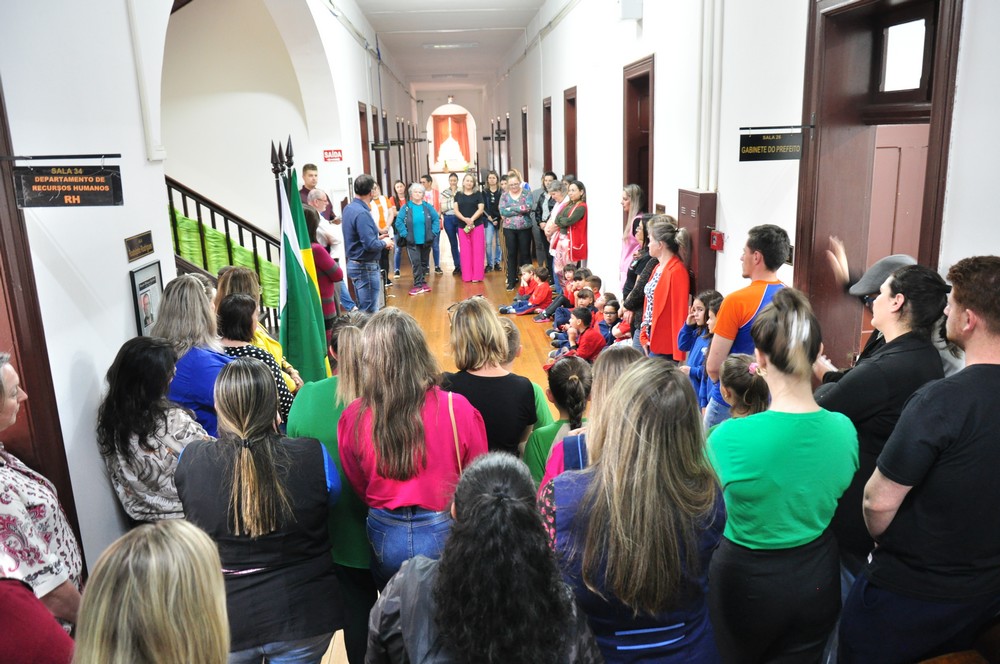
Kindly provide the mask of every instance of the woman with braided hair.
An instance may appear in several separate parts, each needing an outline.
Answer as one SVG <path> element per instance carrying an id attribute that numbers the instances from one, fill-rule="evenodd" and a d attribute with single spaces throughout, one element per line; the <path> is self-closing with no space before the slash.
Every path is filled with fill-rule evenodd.
<path id="1" fill-rule="evenodd" d="M 214 395 L 220 435 L 218 441 L 189 443 L 181 456 L 174 480 L 188 520 L 202 528 L 218 545 L 225 584 L 231 635 L 230 664 L 257 663 L 279 657 L 281 662 L 321 662 L 334 632 L 343 627 L 341 601 L 334 573 L 328 525 L 328 506 L 338 498 L 341 484 L 334 462 L 319 441 L 311 438 L 284 439 L 278 432 L 278 398 L 275 380 L 269 368 L 254 358 L 238 358 L 219 373 Z"/>
<path id="2" fill-rule="evenodd" d="M 535 429 L 529 437 L 524 450 L 524 459 L 536 483 L 541 482 L 554 443 L 561 440 L 570 432 L 582 427 L 591 392 L 592 378 L 591 364 L 576 356 L 565 356 L 557 360 L 548 371 L 548 387 L 546 395 L 559 411 L 559 419 L 549 425 Z"/>

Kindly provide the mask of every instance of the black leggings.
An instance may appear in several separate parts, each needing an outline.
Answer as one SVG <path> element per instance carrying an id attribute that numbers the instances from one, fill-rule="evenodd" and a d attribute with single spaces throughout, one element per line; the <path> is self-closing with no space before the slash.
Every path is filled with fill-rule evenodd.
<path id="1" fill-rule="evenodd" d="M 796 548 L 776 550 L 752 550 L 723 538 L 711 561 L 709 583 L 709 607 L 718 647 L 726 663 L 761 662 L 803 663 L 820 661 L 827 639 L 835 625 L 840 609 L 839 565 L 836 543 L 831 534 L 826 532 L 814 541 Z"/>
<path id="2" fill-rule="evenodd" d="M 505 228 L 503 232 L 505 238 L 507 258 L 507 288 L 514 288 L 518 283 L 520 278 L 519 273 L 520 266 L 531 263 L 530 253 L 532 232 L 531 228 L 527 228 L 518 230 Z"/>
<path id="3" fill-rule="evenodd" d="M 348 567 L 334 563 L 334 572 L 340 585 L 345 620 L 344 627 L 345 650 L 350 664 L 363 664 L 366 656 L 368 632 L 368 617 L 379 595 L 370 569 Z"/>

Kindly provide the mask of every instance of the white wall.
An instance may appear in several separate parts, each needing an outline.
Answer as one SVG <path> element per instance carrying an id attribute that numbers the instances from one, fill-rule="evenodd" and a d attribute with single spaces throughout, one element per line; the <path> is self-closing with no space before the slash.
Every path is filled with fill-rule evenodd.
<path id="1" fill-rule="evenodd" d="M 530 181 L 539 180 L 542 170 L 542 99 L 552 97 L 552 170 L 564 172 L 564 89 L 577 86 L 578 176 L 588 186 L 591 264 L 601 276 L 617 275 L 621 224 L 620 192 L 623 176 L 623 67 L 652 53 L 655 58 L 654 87 L 654 200 L 646 205 L 663 204 L 669 214 L 677 214 L 677 189 L 697 189 L 704 154 L 698 140 L 709 119 L 709 109 L 701 110 L 702 65 L 712 72 L 711 62 L 702 62 L 702 9 L 713 1 L 681 3 L 645 3 L 642 22 L 620 20 L 616 3 L 582 0 L 525 54 L 523 44 L 510 50 L 498 74 L 499 81 L 487 104 L 494 116 L 511 112 L 514 165 L 521 164 L 520 108 L 528 105 Z M 744 286 L 737 261 L 749 227 L 763 223 L 777 223 L 794 235 L 798 162 L 738 163 L 739 126 L 798 124 L 801 114 L 807 6 L 797 0 L 775 0 L 764 13 L 755 4 L 727 0 L 714 3 L 723 9 L 714 18 L 721 23 L 721 66 L 715 76 L 721 84 L 719 141 L 711 156 L 719 194 L 718 227 L 727 234 L 726 250 L 718 255 L 717 285 L 723 292 Z M 571 2 L 549 0 L 529 28 L 528 43 Z M 781 277 L 790 281 L 791 268 L 784 268 Z"/>
<path id="2" fill-rule="evenodd" d="M 104 388 L 103 376 L 122 342 L 136 334 L 128 271 L 155 259 L 161 263 L 165 281 L 175 274 L 161 162 L 148 163 L 126 2 L 115 0 L 96 0 L 90 3 L 0 4 L 0 56 L 2 79 L 15 154 L 48 154 L 121 153 L 123 158 L 107 162 L 121 166 L 124 203 L 121 207 L 35 208 L 24 210 L 58 409 L 87 560 L 93 565 L 101 551 L 123 531 L 122 516 L 98 453 L 94 435 L 97 405 Z M 171 0 L 142 0 L 147 6 L 138 14 L 137 39 L 152 47 L 145 54 L 161 52 Z M 152 229 L 155 254 L 129 265 L 123 238 Z M 22 382 L 30 395 L 33 377 L 22 375 Z M 146 60 L 147 70 L 159 71 L 159 62 Z M 158 90 L 159 79 L 145 82 Z"/>
<path id="3" fill-rule="evenodd" d="M 1000 60 L 1000 41 L 995 37 L 1000 24 L 1000 5 L 993 0 L 965 0 L 962 32 L 957 75 L 939 268 L 943 272 L 960 259 L 968 256 L 989 254 L 1000 255 L 1000 228 L 996 205 L 997 156 L 1000 152 L 1000 135 L 992 128 L 996 120 L 994 111 L 1000 104 L 1000 88 L 997 84 L 997 64 Z"/>

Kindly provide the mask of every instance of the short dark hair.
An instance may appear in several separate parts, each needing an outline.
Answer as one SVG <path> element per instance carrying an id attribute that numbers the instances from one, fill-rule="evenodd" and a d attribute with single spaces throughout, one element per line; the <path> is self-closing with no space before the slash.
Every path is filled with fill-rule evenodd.
<path id="1" fill-rule="evenodd" d="M 578 268 L 574 270 L 574 280 L 579 281 L 585 280 L 593 274 L 588 268 Z"/>
<path id="2" fill-rule="evenodd" d="M 548 269 L 543 265 L 535 269 L 535 274 L 537 278 L 541 281 L 548 281 L 550 275 Z"/>
<path id="3" fill-rule="evenodd" d="M 588 328 L 593 322 L 592 313 L 588 307 L 577 307 L 571 310 L 571 315 L 579 320 Z"/>
<path id="4" fill-rule="evenodd" d="M 909 325 L 911 332 L 925 339 L 929 339 L 935 324 L 942 317 L 947 301 L 947 294 L 951 289 L 937 272 L 927 267 L 919 265 L 908 265 L 899 268 L 893 272 L 889 281 L 890 292 L 894 295 L 901 294 L 905 297 L 901 311 L 902 319 Z"/>
<path id="5" fill-rule="evenodd" d="M 775 272 L 780 266 L 788 260 L 791 245 L 787 232 L 779 226 L 771 224 L 766 224 L 753 227 L 749 230 L 746 246 L 752 251 L 760 252 L 768 269 Z"/>
<path id="6" fill-rule="evenodd" d="M 558 179 L 557 175 L 552 171 L 545 171 L 543 174 L 543 180 L 546 176 L 550 176 L 554 179 Z"/>
<path id="7" fill-rule="evenodd" d="M 419 179 L 423 181 L 433 182 L 433 178 L 428 174 L 422 174 Z"/>
<path id="8" fill-rule="evenodd" d="M 594 299 L 594 295 L 593 291 L 589 288 L 584 287 L 577 291 L 575 296 L 577 300 L 582 297 Z"/>
<path id="9" fill-rule="evenodd" d="M 599 276 L 595 275 L 591 275 L 586 278 L 586 283 L 592 288 L 596 290 L 600 290 L 602 286 L 602 280 Z"/>
<path id="10" fill-rule="evenodd" d="M 614 307 L 616 316 L 621 307 L 620 303 L 616 300 L 607 300 L 604 305 L 605 308 L 610 307 Z"/>
<path id="11" fill-rule="evenodd" d="M 222 338 L 237 341 L 252 342 L 256 321 L 253 316 L 257 305 L 252 296 L 241 293 L 235 293 L 226 296 L 219 305 L 218 311 L 219 327 L 219 333 Z"/>
<path id="12" fill-rule="evenodd" d="M 303 177 L 307 171 L 314 171 L 318 172 L 318 169 L 316 165 L 312 163 L 307 163 L 302 166 L 302 171 Z"/>
<path id="13" fill-rule="evenodd" d="M 354 182 L 354 193 L 358 196 L 364 196 L 369 195 L 372 191 L 375 181 L 371 175 L 363 173 L 356 178 Z"/>
<path id="14" fill-rule="evenodd" d="M 952 284 L 954 301 L 964 308 L 974 311 L 984 323 L 987 332 L 993 335 L 1000 335 L 1000 301 L 996 295 L 1000 288 L 1000 256 L 977 256 L 962 259 L 949 269 L 947 277 Z"/>

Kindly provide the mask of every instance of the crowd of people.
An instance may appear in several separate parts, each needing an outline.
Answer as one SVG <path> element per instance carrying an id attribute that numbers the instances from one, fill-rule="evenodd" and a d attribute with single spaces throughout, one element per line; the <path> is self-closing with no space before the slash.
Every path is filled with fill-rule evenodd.
<path id="1" fill-rule="evenodd" d="M 340 629 L 350 662 L 908 662 L 971 647 L 1000 611 L 1000 490 L 992 477 L 1000 452 L 992 442 L 1000 377 L 1000 257 L 961 259 L 943 276 L 905 256 L 887 256 L 853 281 L 839 242 L 830 241 L 835 278 L 871 309 L 874 332 L 853 367 L 839 370 L 824 356 L 820 323 L 806 295 L 780 282 L 776 273 L 791 251 L 786 231 L 772 224 L 751 228 L 740 256 L 748 286 L 730 293 L 692 289 L 688 235 L 669 215 L 642 215 L 642 190 L 631 184 L 621 192 L 627 219 L 615 294 L 587 266 L 586 187 L 547 173 L 538 197 L 513 170 L 504 179 L 491 172 L 482 193 L 471 176 L 451 178 L 448 192 L 397 182 L 389 205 L 370 176 L 361 175 L 339 225 L 314 183 L 306 194 L 315 252 L 337 225 L 345 257 L 323 265 L 331 378 L 306 384 L 259 320 L 260 285 L 251 269 L 227 267 L 216 284 L 192 275 L 179 276 L 165 288 L 152 335 L 126 341 L 109 369 L 96 434 L 109 479 L 134 528 L 104 552 L 82 590 L 80 550 L 50 483 L 0 447 L 0 512 L 4 519 L 0 652 L 39 653 L 37 662 L 319 662 Z M 442 229 L 464 280 L 477 281 L 498 268 L 495 238 L 504 238 L 509 304 L 476 296 L 449 306 L 449 347 L 458 371 L 443 373 L 416 318 L 378 301 L 383 272 L 403 247 L 414 269 L 413 295 L 423 292 Z M 544 388 L 511 370 L 521 350 L 521 328 L 505 314 L 531 315 L 553 345 Z M 26 395 L 8 356 L 0 355 L 0 427 L 11 426 Z M 351 309 L 338 294 L 346 272 L 355 284 Z"/>

